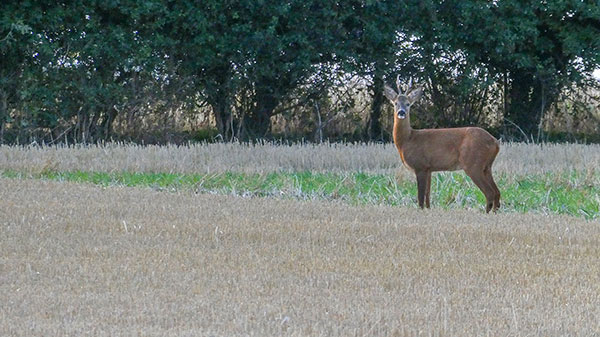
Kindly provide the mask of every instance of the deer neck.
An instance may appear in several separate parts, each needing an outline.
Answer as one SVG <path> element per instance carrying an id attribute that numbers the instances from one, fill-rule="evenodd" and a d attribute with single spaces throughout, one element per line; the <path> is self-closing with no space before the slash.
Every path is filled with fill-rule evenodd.
<path id="1" fill-rule="evenodd" d="M 406 144 L 408 141 L 412 132 L 412 128 L 411 128 L 409 116 L 404 119 L 400 119 L 396 115 L 394 121 L 393 133 L 393 137 L 394 143 L 400 151 L 405 143 Z"/>

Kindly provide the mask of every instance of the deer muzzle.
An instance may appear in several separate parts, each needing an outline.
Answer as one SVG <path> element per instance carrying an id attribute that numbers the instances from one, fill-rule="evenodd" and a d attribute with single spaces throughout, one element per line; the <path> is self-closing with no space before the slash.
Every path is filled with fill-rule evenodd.
<path id="1" fill-rule="evenodd" d="M 406 117 L 406 110 L 402 109 L 398 110 L 397 114 L 399 119 L 405 119 Z"/>

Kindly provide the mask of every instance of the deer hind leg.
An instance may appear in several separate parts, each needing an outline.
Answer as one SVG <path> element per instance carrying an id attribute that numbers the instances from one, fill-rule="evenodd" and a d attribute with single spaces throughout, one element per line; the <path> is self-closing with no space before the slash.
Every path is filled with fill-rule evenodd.
<path id="1" fill-rule="evenodd" d="M 486 176 L 485 169 L 476 169 L 472 168 L 472 169 L 465 170 L 465 172 L 482 192 L 486 199 L 486 214 L 494 207 L 494 202 L 496 195 L 491 184 L 489 180 Z"/>
<path id="2" fill-rule="evenodd" d="M 492 173 L 492 165 L 499 151 L 499 147 L 497 143 L 496 146 L 489 159 L 488 163 L 485 168 L 484 172 L 489 183 L 494 192 L 493 209 L 494 213 L 500 206 L 500 199 L 501 195 L 499 190 L 494 180 Z"/>
<path id="3" fill-rule="evenodd" d="M 491 166 L 489 166 L 485 168 L 484 173 L 487 180 L 494 193 L 493 201 L 493 205 L 492 208 L 494 212 L 500 207 L 500 199 L 501 195 L 492 175 Z"/>
<path id="4" fill-rule="evenodd" d="M 427 206 L 429 209 L 429 202 L 428 198 L 429 190 L 429 185 L 428 181 L 430 180 L 431 172 L 418 172 L 416 175 L 417 180 L 418 198 L 418 203 L 420 208 L 424 208 L 426 199 L 427 199 Z"/>

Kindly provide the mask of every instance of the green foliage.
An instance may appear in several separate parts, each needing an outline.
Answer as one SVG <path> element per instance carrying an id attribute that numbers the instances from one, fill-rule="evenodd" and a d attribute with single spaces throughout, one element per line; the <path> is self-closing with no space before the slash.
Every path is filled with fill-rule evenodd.
<path id="1" fill-rule="evenodd" d="M 503 115 L 527 134 L 536 133 L 542 117 L 566 86 L 586 83 L 591 72 L 600 66 L 600 6 L 597 2 L 570 0 L 524 2 L 515 0 L 373 1 L 369 0 L 335 1 L 216 1 L 172 1 L 162 0 L 80 1 L 68 3 L 28 0 L 24 1 L 3 1 L 0 5 L 0 142 L 61 141 L 96 141 L 113 138 L 117 122 L 122 129 L 137 129 L 140 116 L 153 114 L 156 120 L 168 119 L 168 111 L 195 112 L 198 106 L 209 106 L 218 131 L 225 140 L 271 137 L 271 117 L 289 109 L 290 102 L 310 108 L 314 102 L 328 99 L 328 89 L 343 82 L 344 74 L 358 75 L 365 80 L 372 98 L 365 136 L 371 139 L 384 139 L 381 121 L 383 101 L 382 90 L 384 82 L 393 82 L 398 73 L 404 78 L 414 77 L 427 86 L 428 102 L 421 107 L 427 126 L 482 124 L 488 114 L 486 102 L 504 100 Z M 504 88 L 505 97 L 494 97 L 488 91 L 493 86 Z"/>
<path id="2" fill-rule="evenodd" d="M 16 85 L 10 79 L 17 83 L 15 97 L 4 111 L 4 115 L 11 115 L 12 128 L 18 131 L 21 127 L 30 140 L 54 141 L 58 138 L 84 142 L 110 138 L 113 121 L 118 113 L 127 109 L 130 103 L 145 96 L 138 83 L 148 79 L 153 69 L 146 61 L 149 55 L 147 48 L 135 29 L 135 23 L 132 18 L 138 10 L 133 3 L 104 2 L 48 5 L 42 1 L 27 1 L 15 4 L 3 4 L 2 12 L 7 14 L 1 22 L 3 27 L 0 32 L 10 30 L 4 42 L 11 52 L 6 51 L 3 44 L 0 50 L 4 54 L 16 56 L 4 59 L 1 92 L 8 92 Z M 28 29 L 11 31 L 16 23 Z"/>
<path id="3" fill-rule="evenodd" d="M 283 3 L 275 1 L 224 1 L 180 2 L 161 5 L 166 24 L 159 28 L 155 48 L 177 60 L 177 74 L 181 79 L 188 78 L 194 83 L 193 90 L 188 97 L 196 100 L 196 92 L 212 107 L 217 126 L 224 139 L 239 138 L 259 138 L 267 136 L 270 130 L 270 118 L 282 101 L 289 98 L 291 93 L 321 69 L 320 65 L 331 59 L 336 43 L 335 35 L 327 34 L 327 27 L 335 18 L 337 4 L 331 2 L 309 1 L 295 1 Z"/>
<path id="4" fill-rule="evenodd" d="M 526 135 L 538 133 L 541 118 L 556 100 L 563 89 L 572 84 L 580 84 L 591 78 L 591 73 L 600 66 L 600 41 L 597 37 L 600 32 L 600 6 L 598 2 L 573 0 L 537 1 L 526 2 L 515 0 L 485 1 L 477 0 L 451 1 L 427 1 L 411 2 L 417 16 L 429 20 L 418 22 L 409 22 L 413 31 L 419 31 L 424 43 L 439 46 L 444 50 L 461 50 L 466 56 L 466 64 L 479 65 L 500 81 L 506 75 L 507 107 L 504 116 L 520 127 Z"/>

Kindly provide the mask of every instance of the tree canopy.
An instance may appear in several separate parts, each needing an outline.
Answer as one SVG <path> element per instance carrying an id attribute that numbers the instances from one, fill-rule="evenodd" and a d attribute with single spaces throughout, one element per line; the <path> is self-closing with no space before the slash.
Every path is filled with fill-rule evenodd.
<path id="1" fill-rule="evenodd" d="M 568 88 L 593 84 L 591 73 L 600 66 L 600 4 L 594 1 L 572 0 L 523 1 L 513 0 L 380 0 L 323 1 L 311 0 L 272 1 L 268 0 L 206 1 L 128 0 L 59 2 L 11 0 L 0 3 L 0 142 L 59 141 L 98 141 L 116 137 L 115 120 L 122 120 L 121 128 L 139 128 L 132 116 L 148 114 L 159 120 L 173 118 L 167 111 L 187 111 L 192 114 L 200 107 L 208 107 L 220 140 L 271 138 L 273 118 L 295 102 L 311 111 L 312 103 L 327 99 L 331 88 L 345 82 L 339 76 L 359 76 L 368 88 L 370 102 L 362 136 L 365 141 L 386 139 L 382 119 L 384 82 L 393 83 L 397 74 L 406 79 L 411 77 L 426 86 L 427 102 L 418 108 L 429 113 L 434 127 L 486 123 L 490 102 L 498 102 L 502 125 L 515 125 L 527 138 L 540 133 L 542 118 Z"/>

